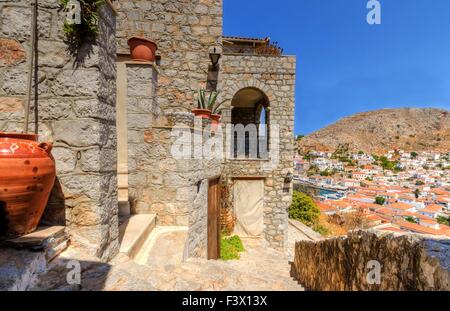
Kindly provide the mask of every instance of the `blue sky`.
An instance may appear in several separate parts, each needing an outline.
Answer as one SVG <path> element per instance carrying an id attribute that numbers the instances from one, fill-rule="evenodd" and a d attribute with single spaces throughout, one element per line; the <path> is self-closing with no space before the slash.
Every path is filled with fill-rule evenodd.
<path id="1" fill-rule="evenodd" d="M 353 113 L 384 108 L 407 107 L 433 107 L 450 109 L 450 0 L 379 0 L 382 6 L 382 18 L 381 25 L 369 25 L 366 21 L 368 0 L 224 0 L 224 35 L 231 35 L 257 37 L 269 37 L 284 48 L 285 54 L 297 55 L 296 111 L 295 134 L 308 134 Z"/>

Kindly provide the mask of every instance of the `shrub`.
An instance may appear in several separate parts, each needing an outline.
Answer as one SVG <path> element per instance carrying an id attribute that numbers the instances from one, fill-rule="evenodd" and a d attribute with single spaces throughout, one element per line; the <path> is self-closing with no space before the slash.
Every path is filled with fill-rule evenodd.
<path id="1" fill-rule="evenodd" d="M 327 236 L 330 232 L 330 230 L 326 227 L 322 225 L 319 224 L 314 226 L 314 231 L 315 231 L 324 236 Z"/>
<path id="2" fill-rule="evenodd" d="M 379 197 L 379 196 L 375 198 L 375 204 L 382 205 L 384 205 L 386 201 L 385 198 L 381 197 Z"/>
<path id="3" fill-rule="evenodd" d="M 408 217 L 405 217 L 405 220 L 411 223 L 416 223 L 417 225 L 417 223 L 416 219 L 410 216 L 406 216 Z"/>
<path id="4" fill-rule="evenodd" d="M 320 211 L 314 202 L 311 197 L 307 196 L 307 195 L 294 190 L 292 203 L 289 209 L 289 217 L 293 219 L 298 220 L 305 224 L 309 226 L 314 226 L 318 221 L 320 215 Z"/>
<path id="5" fill-rule="evenodd" d="M 221 251 L 220 256 L 222 260 L 232 260 L 239 259 L 240 257 L 239 252 L 243 252 L 245 250 L 242 242 L 238 235 L 234 235 L 236 236 L 228 237 L 222 237 L 221 242 L 220 249 Z"/>
<path id="6" fill-rule="evenodd" d="M 439 216 L 437 217 L 437 221 L 440 225 L 441 224 L 445 225 L 450 226 L 450 218 L 447 218 L 443 216 Z"/>

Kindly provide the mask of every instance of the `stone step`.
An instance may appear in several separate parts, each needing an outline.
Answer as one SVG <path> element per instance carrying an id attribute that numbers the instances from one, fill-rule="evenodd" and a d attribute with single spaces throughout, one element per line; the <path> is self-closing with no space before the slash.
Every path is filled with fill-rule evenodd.
<path id="1" fill-rule="evenodd" d="M 5 246 L 17 249 L 36 251 L 44 251 L 46 260 L 50 261 L 68 247 L 69 242 L 69 238 L 65 231 L 65 226 L 49 226 L 47 227 L 39 227 L 32 233 L 16 238 L 7 240 L 2 243 Z"/>
<path id="2" fill-rule="evenodd" d="M 61 226 L 52 226 L 48 227 L 40 227 L 35 231 L 29 234 L 16 238 L 2 241 L 0 252 L 0 290 L 17 290 L 21 291 L 29 289 L 38 280 L 39 276 L 47 271 L 48 265 L 54 258 L 68 247 L 69 243 L 69 238 L 65 231 L 65 227 Z"/>
<path id="3" fill-rule="evenodd" d="M 156 225 L 156 214 L 135 214 L 137 215 L 132 215 L 126 218 L 122 218 L 119 230 L 120 252 L 125 254 L 131 258 L 134 258 L 142 247 L 147 238 L 155 227 Z"/>

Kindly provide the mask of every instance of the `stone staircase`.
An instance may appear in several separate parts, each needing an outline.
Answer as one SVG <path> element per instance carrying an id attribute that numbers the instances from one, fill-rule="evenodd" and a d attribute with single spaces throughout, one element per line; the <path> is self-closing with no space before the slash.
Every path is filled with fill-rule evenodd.
<path id="1" fill-rule="evenodd" d="M 137 214 L 126 217 L 120 219 L 119 234 L 120 248 L 120 252 L 126 255 L 131 258 L 135 258 L 139 251 L 142 247 L 156 225 L 156 214 Z"/>

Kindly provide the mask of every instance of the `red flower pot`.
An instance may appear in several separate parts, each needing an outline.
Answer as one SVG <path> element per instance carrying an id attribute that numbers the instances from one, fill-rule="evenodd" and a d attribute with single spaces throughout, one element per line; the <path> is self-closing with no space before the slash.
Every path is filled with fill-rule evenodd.
<path id="1" fill-rule="evenodd" d="M 217 114 L 212 114 L 210 115 L 211 123 L 212 125 L 216 125 L 220 124 L 221 115 Z"/>
<path id="2" fill-rule="evenodd" d="M 153 41 L 145 38 L 139 37 L 132 37 L 127 42 L 129 46 L 132 59 L 138 61 L 142 61 L 155 62 L 156 56 L 157 44 Z"/>
<path id="3" fill-rule="evenodd" d="M 210 115 L 211 123 L 211 127 L 212 131 L 215 131 L 219 125 L 220 123 L 221 115 L 217 114 L 212 114 Z"/>
<path id="4" fill-rule="evenodd" d="M 38 136 L 34 134 L 4 133 L 0 131 L 0 234 L 10 237 L 14 237 L 26 234 L 34 231 L 37 227 L 44 211 L 52 188 L 56 177 L 55 162 L 50 152 L 52 148 L 52 143 L 37 143 Z"/>
<path id="5" fill-rule="evenodd" d="M 203 119 L 209 119 L 211 114 L 211 111 L 206 109 L 192 109 L 192 114 L 193 112 L 196 117 L 199 117 Z"/>

